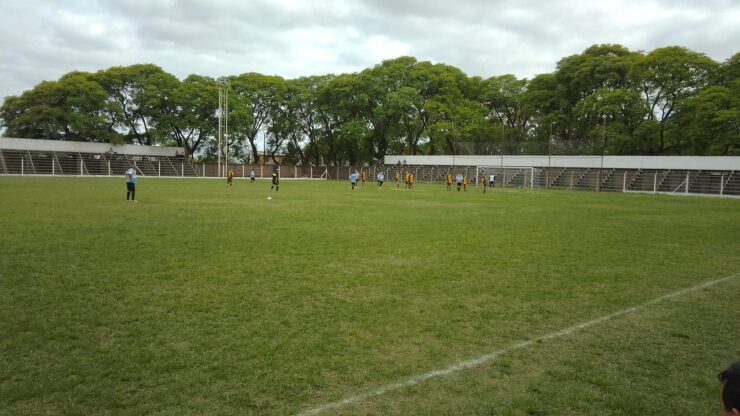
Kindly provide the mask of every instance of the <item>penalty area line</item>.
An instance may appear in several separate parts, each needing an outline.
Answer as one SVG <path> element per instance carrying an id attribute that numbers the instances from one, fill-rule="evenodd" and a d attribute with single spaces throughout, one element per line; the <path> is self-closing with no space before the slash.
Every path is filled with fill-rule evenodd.
<path id="1" fill-rule="evenodd" d="M 660 296 L 642 304 L 617 311 L 611 314 L 578 324 L 528 340 L 511 345 L 503 349 L 479 356 L 472 359 L 461 361 L 444 368 L 417 375 L 407 379 L 386 385 L 370 391 L 347 397 L 341 400 L 316 407 L 300 412 L 296 416 L 310 416 L 317 415 L 329 410 L 338 409 L 346 406 L 363 402 L 371 398 L 379 396 L 389 392 L 420 384 L 432 378 L 445 377 L 463 370 L 473 368 L 494 360 L 500 356 L 514 351 L 527 348 L 534 345 L 538 342 L 566 336 L 579 331 L 618 317 L 639 311 L 654 304 L 692 292 L 716 285 L 739 276 L 740 272 L 715 280 L 709 281 Z"/>

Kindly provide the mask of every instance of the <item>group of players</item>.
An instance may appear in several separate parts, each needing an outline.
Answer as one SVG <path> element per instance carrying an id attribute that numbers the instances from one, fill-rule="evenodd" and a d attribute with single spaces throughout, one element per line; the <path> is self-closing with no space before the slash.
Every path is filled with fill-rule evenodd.
<path id="1" fill-rule="evenodd" d="M 273 166 L 272 173 L 272 184 L 270 190 L 279 191 L 280 180 L 279 173 L 277 166 Z M 230 187 L 232 186 L 234 177 L 234 173 L 233 169 L 229 169 L 227 173 L 227 186 Z M 251 169 L 249 177 L 250 183 L 254 183 L 256 180 L 256 175 L 254 169 Z"/>
<path id="2" fill-rule="evenodd" d="M 354 173 L 350 174 L 349 179 L 352 191 L 359 186 L 364 186 L 368 180 L 368 175 L 365 171 L 359 173 L 356 169 Z M 415 182 L 415 175 L 410 172 L 406 172 L 404 181 L 406 189 L 413 190 Z M 378 188 L 382 188 L 385 182 L 385 172 L 379 172 L 376 176 L 376 185 Z M 394 179 L 398 188 L 400 188 L 400 184 L 401 176 L 400 172 L 396 172 Z"/>
<path id="3" fill-rule="evenodd" d="M 143 173 L 134 162 L 129 162 L 129 168 L 125 173 L 127 188 L 127 201 L 136 202 L 135 195 L 135 185 L 137 180 L 136 175 L 137 171 L 143 175 Z M 365 186 L 369 175 L 365 172 L 359 172 L 356 170 L 349 176 L 352 191 L 358 186 Z M 467 192 L 469 181 L 468 174 L 458 173 L 454 179 L 457 187 L 457 191 Z M 405 189 L 410 190 L 414 189 L 416 180 L 415 176 L 412 172 L 408 171 L 404 173 L 404 179 Z M 279 191 L 280 180 L 278 168 L 275 165 L 272 170 L 272 184 L 270 190 Z M 488 181 L 481 181 L 483 192 L 485 194 L 488 187 L 494 188 L 495 182 L 495 175 L 491 174 Z M 381 189 L 385 181 L 385 172 L 379 172 L 376 176 L 376 186 Z M 231 188 L 235 176 L 233 169 L 229 169 L 227 173 L 227 186 Z M 447 191 L 452 191 L 453 178 L 452 173 L 448 171 L 446 178 Z M 400 188 L 401 180 L 401 172 L 396 172 L 394 178 L 397 188 Z M 249 176 L 250 182 L 254 183 L 256 179 L 255 171 L 252 169 Z"/>
<path id="4" fill-rule="evenodd" d="M 137 172 L 144 176 L 144 174 L 134 161 L 129 161 L 129 167 L 124 174 L 126 180 L 127 190 L 126 200 L 131 202 L 136 203 L 136 191 L 135 187 L 137 180 Z M 279 191 L 280 179 L 277 167 L 273 167 L 272 174 L 272 184 L 270 190 Z M 231 188 L 235 175 L 233 169 L 229 169 L 227 173 L 227 186 Z M 253 183 L 256 181 L 256 175 L 253 169 L 250 172 L 250 182 Z"/>
<path id="5" fill-rule="evenodd" d="M 350 175 L 349 179 L 351 186 L 352 191 L 358 186 L 364 186 L 368 179 L 368 174 L 365 172 L 360 172 L 356 171 Z M 454 182 L 457 187 L 457 191 L 467 192 L 469 181 L 467 173 L 458 173 L 454 178 Z M 414 190 L 416 180 L 415 176 L 412 172 L 408 171 L 404 173 L 404 179 L 405 189 L 410 190 Z M 487 188 L 495 186 L 495 174 L 490 174 L 487 182 L 484 178 L 481 182 L 483 193 L 486 193 Z M 378 188 L 382 188 L 385 181 L 385 172 L 379 172 L 376 176 Z M 452 172 L 448 171 L 446 178 L 447 191 L 452 191 L 453 179 Z M 401 172 L 396 172 L 394 179 L 398 188 L 400 188 L 401 180 Z"/>
<path id="6" fill-rule="evenodd" d="M 463 174 L 459 172 L 455 177 L 455 182 L 457 187 L 457 191 L 467 192 L 469 181 L 467 173 Z M 484 194 L 488 187 L 494 188 L 495 184 L 495 174 L 490 174 L 487 182 L 484 176 L 480 183 Z M 446 176 L 446 180 L 447 190 L 450 191 L 452 190 L 453 177 L 450 171 Z"/>

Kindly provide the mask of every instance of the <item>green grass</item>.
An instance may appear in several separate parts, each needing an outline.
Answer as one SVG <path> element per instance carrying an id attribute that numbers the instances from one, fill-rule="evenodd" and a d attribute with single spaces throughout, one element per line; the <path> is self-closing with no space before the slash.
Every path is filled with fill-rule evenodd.
<path id="1" fill-rule="evenodd" d="M 601 193 L 515 190 L 457 193 L 429 184 L 411 192 L 367 187 L 351 192 L 346 182 L 285 182 L 268 202 L 269 183 L 239 181 L 229 190 L 221 180 L 140 180 L 137 205 L 125 203 L 123 179 L 0 178 L 0 415 L 49 414 L 92 415 L 293 414 L 400 381 L 642 303 L 668 293 L 740 272 L 740 200 Z M 624 415 L 715 415 L 719 410 L 716 373 L 740 357 L 740 277 L 677 297 L 574 333 L 511 352 L 481 366 L 326 412 L 330 414 Z"/>

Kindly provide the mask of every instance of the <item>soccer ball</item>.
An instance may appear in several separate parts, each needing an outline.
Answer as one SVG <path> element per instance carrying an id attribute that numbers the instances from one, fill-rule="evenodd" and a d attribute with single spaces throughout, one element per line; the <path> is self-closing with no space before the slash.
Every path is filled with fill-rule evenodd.
<path id="1" fill-rule="evenodd" d="M 267 200 L 271 200 L 272 199 L 270 195 L 269 197 L 268 195 Z"/>

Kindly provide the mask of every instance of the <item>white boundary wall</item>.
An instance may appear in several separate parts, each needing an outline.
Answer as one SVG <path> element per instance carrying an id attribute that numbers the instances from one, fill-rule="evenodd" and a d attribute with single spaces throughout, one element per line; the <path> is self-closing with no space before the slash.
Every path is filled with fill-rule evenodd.
<path id="1" fill-rule="evenodd" d="M 184 148 L 180 147 L 165 147 L 138 145 L 116 145 L 108 143 L 96 143 L 50 140 L 7 138 L 0 138 L 0 149 L 9 150 L 23 150 L 43 152 L 89 153 L 102 154 L 109 151 L 125 155 L 138 155 L 175 157 L 178 152 L 184 155 Z"/>
<path id="2" fill-rule="evenodd" d="M 395 155 L 385 157 L 385 165 L 394 165 L 405 160 L 406 164 L 417 165 L 468 166 L 486 166 L 519 167 L 526 166 L 564 168 L 587 168 L 654 169 L 665 170 L 669 169 L 692 170 L 713 170 L 740 171 L 740 156 L 603 156 L 530 156 L 473 156 L 469 155 L 455 156 L 448 155 L 442 156 Z"/>

